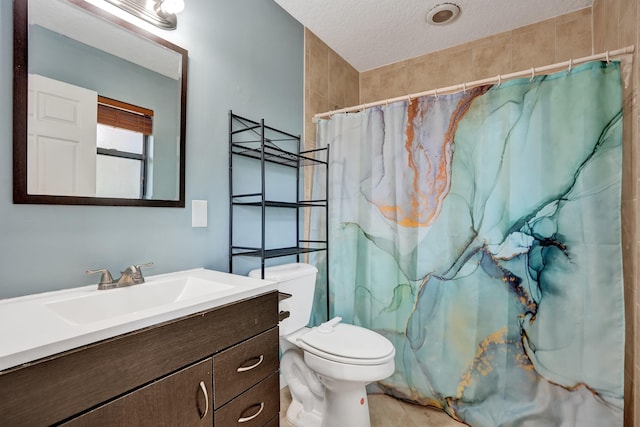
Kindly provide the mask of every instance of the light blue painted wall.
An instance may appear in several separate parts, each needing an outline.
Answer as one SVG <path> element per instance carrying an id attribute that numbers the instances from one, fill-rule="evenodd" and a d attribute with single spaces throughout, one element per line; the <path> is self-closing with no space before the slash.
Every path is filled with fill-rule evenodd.
<path id="1" fill-rule="evenodd" d="M 17 205 L 12 204 L 12 0 L 0 0 L 0 298 L 10 297 L 94 283 L 98 278 L 83 275 L 86 268 L 108 268 L 114 273 L 132 263 L 154 261 L 156 265 L 148 275 L 198 267 L 227 271 L 228 237 L 228 109 L 248 117 L 264 118 L 271 124 L 295 134 L 301 133 L 303 124 L 303 27 L 270 0 L 190 0 L 179 17 L 178 31 L 162 33 L 165 38 L 189 50 L 189 72 L 186 193 L 186 209 L 80 206 Z M 191 228 L 191 203 L 193 199 L 209 200 L 209 228 Z"/>

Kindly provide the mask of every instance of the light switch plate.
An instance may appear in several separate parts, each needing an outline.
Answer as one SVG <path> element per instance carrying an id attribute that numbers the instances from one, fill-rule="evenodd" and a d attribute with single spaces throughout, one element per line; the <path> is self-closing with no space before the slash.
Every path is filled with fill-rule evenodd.
<path id="1" fill-rule="evenodd" d="M 206 200 L 192 200 L 192 227 L 207 227 L 207 212 L 208 206 Z"/>

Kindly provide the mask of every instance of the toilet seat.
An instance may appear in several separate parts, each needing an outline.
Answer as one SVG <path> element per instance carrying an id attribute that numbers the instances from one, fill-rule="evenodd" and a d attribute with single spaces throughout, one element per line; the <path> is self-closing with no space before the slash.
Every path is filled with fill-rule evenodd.
<path id="1" fill-rule="evenodd" d="M 297 344 L 304 350 L 315 355 L 334 362 L 356 365 L 378 365 L 386 363 L 393 359 L 395 355 L 395 348 L 389 340 L 376 332 L 354 325 L 338 323 L 329 328 L 314 328 L 297 338 Z"/>

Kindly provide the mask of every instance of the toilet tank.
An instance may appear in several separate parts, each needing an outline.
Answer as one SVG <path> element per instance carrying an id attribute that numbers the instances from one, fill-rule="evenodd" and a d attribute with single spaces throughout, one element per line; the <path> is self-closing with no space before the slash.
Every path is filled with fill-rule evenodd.
<path id="1" fill-rule="evenodd" d="M 292 263 L 282 265 L 264 268 L 264 279 L 279 282 L 278 287 L 278 291 L 285 293 L 290 294 L 293 296 L 279 302 L 279 311 L 290 311 L 290 316 L 279 323 L 279 335 L 285 336 L 306 326 L 309 322 L 312 310 L 317 272 L 317 268 L 309 264 L 301 263 Z M 249 277 L 261 278 L 261 269 L 256 269 L 249 273 Z"/>

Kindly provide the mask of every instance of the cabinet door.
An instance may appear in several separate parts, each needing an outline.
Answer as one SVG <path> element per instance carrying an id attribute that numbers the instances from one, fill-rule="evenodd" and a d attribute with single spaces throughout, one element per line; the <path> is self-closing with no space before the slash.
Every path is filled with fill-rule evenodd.
<path id="1" fill-rule="evenodd" d="M 213 414 L 211 388 L 212 358 L 205 360 L 146 386 L 71 420 L 62 426 L 84 427 L 112 426 L 211 426 L 213 422 Z"/>

